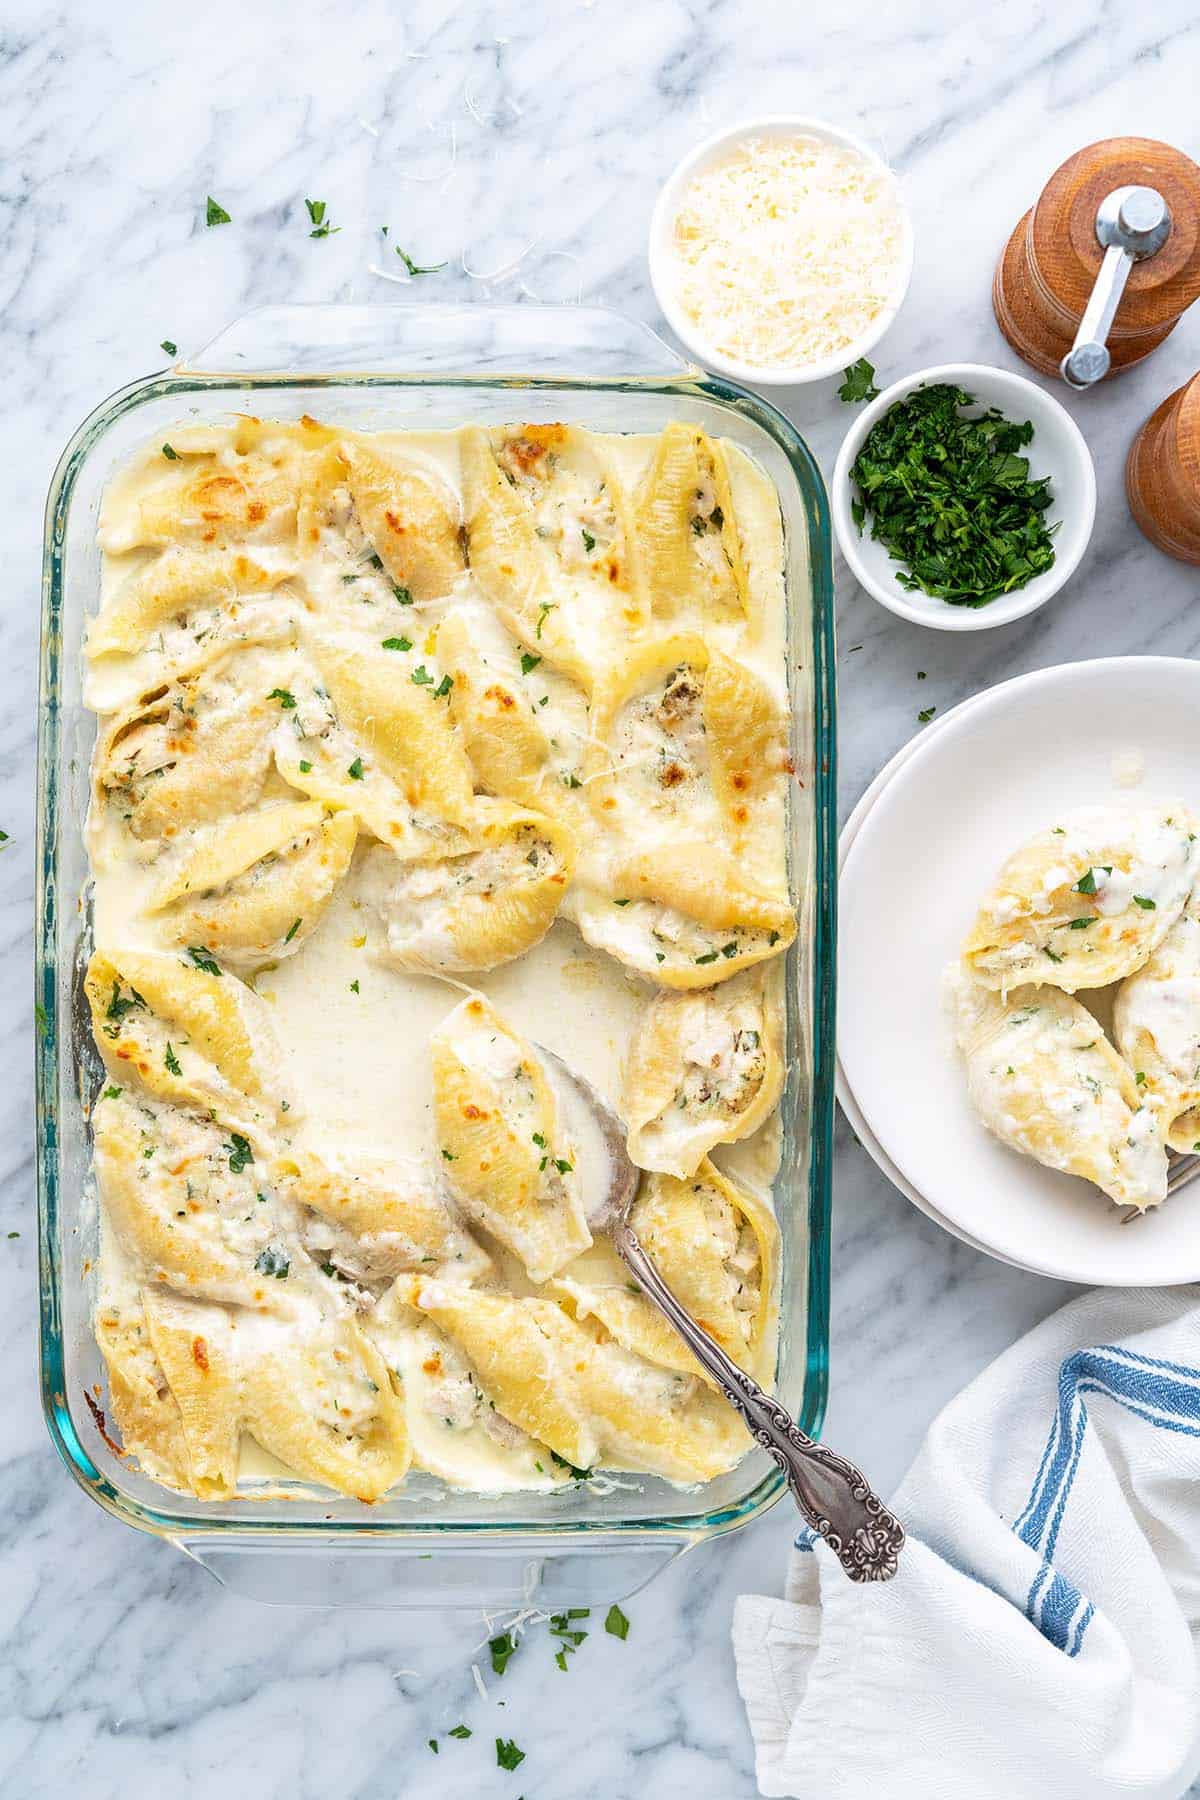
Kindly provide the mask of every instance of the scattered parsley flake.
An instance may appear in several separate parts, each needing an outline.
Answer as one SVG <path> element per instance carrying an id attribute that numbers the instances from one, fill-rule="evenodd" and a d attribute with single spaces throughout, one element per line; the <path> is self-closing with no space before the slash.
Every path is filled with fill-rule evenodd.
<path id="1" fill-rule="evenodd" d="M 119 1087 L 113 1086 L 108 1086 L 103 1093 L 102 1098 L 107 1099 L 114 1099 L 119 1098 L 123 1090 Z"/>
<path id="2" fill-rule="evenodd" d="M 229 1155 L 229 1165 L 231 1172 L 239 1173 L 255 1161 L 250 1144 L 245 1137 L 237 1133 L 231 1133 L 231 1141 L 223 1147 Z"/>
<path id="3" fill-rule="evenodd" d="M 917 716 L 919 722 L 923 724 L 929 722 L 937 711 L 936 706 L 932 706 L 919 712 Z"/>
<path id="4" fill-rule="evenodd" d="M 843 371 L 844 379 L 837 391 L 839 399 L 846 403 L 856 403 L 872 400 L 877 397 L 880 391 L 874 381 L 875 367 L 864 356 Z"/>
<path id="5" fill-rule="evenodd" d="M 1150 897 L 1139 895 L 1133 895 L 1134 904 L 1143 910 L 1156 910 L 1156 901 Z"/>
<path id="6" fill-rule="evenodd" d="M 450 1161 L 456 1160 L 456 1154 L 451 1152 L 444 1147 L 440 1150 L 442 1155 L 445 1160 Z"/>
<path id="7" fill-rule="evenodd" d="M 178 352 L 178 347 L 176 343 L 170 340 L 163 339 L 160 344 L 160 348 L 168 355 L 174 357 Z"/>
<path id="8" fill-rule="evenodd" d="M 231 215 L 210 194 L 207 198 L 206 213 L 206 226 L 211 227 L 231 222 Z"/>
<path id="9" fill-rule="evenodd" d="M 433 678 L 423 663 L 417 666 L 411 675 L 412 682 L 417 685 L 433 685 Z"/>
<path id="10" fill-rule="evenodd" d="M 297 917 L 292 923 L 287 932 L 284 939 L 284 944 L 288 943 L 293 939 L 300 927 L 302 922 L 301 918 Z"/>
<path id="11" fill-rule="evenodd" d="M 202 946 L 189 946 L 187 953 L 195 965 L 205 972 L 217 977 L 222 976 L 222 971 L 213 957 L 211 952 Z"/>
<path id="12" fill-rule="evenodd" d="M 610 1607 L 605 1620 L 605 1628 L 606 1632 L 622 1640 L 628 1638 L 629 1626 L 629 1620 L 618 1605 L 614 1603 Z"/>
<path id="13" fill-rule="evenodd" d="M 407 637 L 406 636 L 390 637 L 382 640 L 382 647 L 390 651 L 406 652 L 412 650 L 412 642 Z"/>
<path id="14" fill-rule="evenodd" d="M 356 994 L 360 994 L 360 984 L 357 978 L 350 984 L 350 991 Z"/>
<path id="15" fill-rule="evenodd" d="M 541 603 L 535 633 L 535 639 L 540 641 L 542 633 L 542 627 L 549 612 L 555 609 L 557 603 Z"/>
<path id="16" fill-rule="evenodd" d="M 520 664 L 522 673 L 526 675 L 539 665 L 542 659 L 540 655 L 524 652 L 521 657 Z"/>
<path id="17" fill-rule="evenodd" d="M 590 554 L 595 547 L 596 539 L 586 528 L 581 528 L 581 533 L 585 551 Z"/>
<path id="18" fill-rule="evenodd" d="M 555 1166 L 560 1174 L 565 1174 L 573 1171 L 574 1165 L 569 1161 L 565 1159 L 555 1159 Z"/>
<path id="19" fill-rule="evenodd" d="M 517 1644 L 509 1631 L 489 1640 L 489 1647 L 493 1672 L 499 1676 L 503 1676 L 509 1662 L 516 1652 Z"/>
<path id="20" fill-rule="evenodd" d="M 508 1771 L 514 1771 L 525 1758 L 525 1753 L 518 1748 L 513 1740 L 504 1740 L 498 1737 L 495 1740 L 497 1762 L 500 1767 Z"/>
<path id="21" fill-rule="evenodd" d="M 167 1042 L 165 1053 L 165 1067 L 172 1076 L 179 1077 L 182 1073 L 181 1068 L 171 1042 Z"/>
<path id="22" fill-rule="evenodd" d="M 161 448 L 161 453 L 167 460 L 172 461 L 180 460 L 178 454 L 170 443 L 164 443 Z"/>
<path id="23" fill-rule="evenodd" d="M 468 1739 L 473 1735 L 471 1728 L 463 1724 L 459 1724 L 448 1732 L 448 1736 L 458 1739 Z"/>
<path id="24" fill-rule="evenodd" d="M 361 757 L 356 757 L 349 767 L 347 772 L 351 779 L 358 780 L 364 779 L 365 772 Z"/>
<path id="25" fill-rule="evenodd" d="M 415 263 L 405 250 L 396 245 L 396 253 L 401 259 L 405 266 L 407 272 L 412 278 L 439 272 L 448 265 L 445 261 L 437 265 L 421 266 Z"/>
<path id="26" fill-rule="evenodd" d="M 309 233 L 310 238 L 317 239 L 326 237 L 340 231 L 341 227 L 334 227 L 326 220 L 327 204 L 324 200 L 314 200 L 306 198 L 305 203 L 313 229 Z"/>
<path id="27" fill-rule="evenodd" d="M 283 710 L 290 710 L 295 708 L 297 703 L 294 696 L 290 691 L 277 687 L 268 694 L 267 699 L 278 699 Z"/>
<path id="28" fill-rule="evenodd" d="M 283 1252 L 272 1247 L 268 1247 L 257 1255 L 254 1267 L 262 1274 L 279 1279 L 287 1278 L 290 1270 L 290 1259 Z"/>
<path id="29" fill-rule="evenodd" d="M 453 685 L 453 679 L 447 674 L 442 677 L 438 685 L 434 690 L 434 698 L 442 698 L 447 697 Z"/>
<path id="30" fill-rule="evenodd" d="M 300 772 L 307 773 L 311 772 L 313 764 L 309 761 L 301 760 L 298 765 Z"/>

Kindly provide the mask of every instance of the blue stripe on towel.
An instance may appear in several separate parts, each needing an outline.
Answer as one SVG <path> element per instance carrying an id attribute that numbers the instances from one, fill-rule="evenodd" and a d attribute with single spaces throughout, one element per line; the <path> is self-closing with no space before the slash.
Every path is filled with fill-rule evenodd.
<path id="1" fill-rule="evenodd" d="M 1029 1498 L 1013 1526 L 1014 1533 L 1043 1559 L 1026 1599 L 1026 1614 L 1050 1643 L 1072 1657 L 1078 1654 L 1095 1610 L 1091 1603 L 1052 1563 L 1073 1483 L 1080 1464 L 1089 1416 L 1084 1394 L 1097 1393 L 1114 1400 L 1132 1414 L 1160 1428 L 1200 1437 L 1200 1370 L 1147 1357 L 1113 1344 L 1074 1353 L 1060 1367 L 1057 1408 Z"/>

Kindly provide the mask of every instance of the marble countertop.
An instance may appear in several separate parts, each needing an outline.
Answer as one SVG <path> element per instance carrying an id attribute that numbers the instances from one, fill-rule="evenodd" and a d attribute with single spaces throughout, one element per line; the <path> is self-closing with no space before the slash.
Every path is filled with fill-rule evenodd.
<path id="1" fill-rule="evenodd" d="M 105 7 L 9 0 L 0 34 L 0 345 L 4 374 L 6 585 L 0 630 L 0 964 L 11 1001 L 0 1026 L 9 1075 L 0 1092 L 0 1347 L 10 1380 L 0 1463 L 0 1793 L 16 1796 L 274 1796 L 400 1800 L 423 1794 L 743 1800 L 754 1792 L 750 1743 L 734 1684 L 728 1629 L 734 1595 L 778 1588 L 794 1520 L 782 1505 L 757 1526 L 686 1557 L 630 1603 L 627 1642 L 594 1631 L 564 1680 L 536 1632 L 484 1703 L 468 1672 L 484 1627 L 465 1615 L 272 1611 L 231 1596 L 171 1548 L 111 1521 L 75 1488 L 53 1455 L 39 1413 L 35 1374 L 36 1263 L 29 1057 L 37 608 L 41 513 L 52 468 L 70 431 L 106 394 L 162 363 L 161 339 L 192 351 L 250 305 L 293 299 L 595 299 L 656 323 L 643 247 L 656 185 L 684 149 L 719 125 L 755 111 L 808 111 L 859 130 L 899 168 L 914 214 L 917 268 L 907 306 L 876 357 L 883 379 L 950 358 L 1016 364 L 995 328 L 987 296 L 997 248 L 1053 167 L 1080 144 L 1121 131 L 1193 140 L 1198 19 L 1189 0 L 1104 9 L 1091 0 L 774 5 L 757 0 L 593 0 L 330 1 L 213 0 L 201 10 L 119 0 Z M 1122 497 L 1123 454 L 1138 422 L 1200 363 L 1200 308 L 1145 366 L 1071 405 L 1094 449 L 1101 502 L 1087 561 L 1060 598 L 1032 620 L 967 637 L 923 632 L 884 613 L 839 569 L 841 803 L 848 810 L 874 772 L 919 727 L 916 716 L 1027 669 L 1099 653 L 1197 651 L 1196 572 L 1162 558 L 1137 535 Z M 861 1460 L 886 1492 L 944 1399 L 1069 1291 L 974 1254 L 914 1213 L 838 1123 L 829 1440 Z M 828 472 L 848 415 L 828 384 L 781 397 Z M 448 265 L 405 286 L 380 226 L 419 263 Z M 337 235 L 311 240 L 303 198 L 324 198 Z M 495 1735 L 527 1751 L 515 1776 L 495 1767 Z M 231 225 L 205 229 L 209 193 L 233 215 Z M 472 1740 L 444 1737 L 462 1719 Z"/>

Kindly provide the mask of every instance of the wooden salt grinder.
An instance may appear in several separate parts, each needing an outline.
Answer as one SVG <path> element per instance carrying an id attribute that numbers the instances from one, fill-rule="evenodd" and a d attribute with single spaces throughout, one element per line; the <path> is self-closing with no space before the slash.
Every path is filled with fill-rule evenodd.
<path id="1" fill-rule="evenodd" d="M 1130 507 L 1141 530 L 1161 550 L 1188 563 L 1200 564 L 1200 372 L 1172 394 L 1150 415 L 1133 441 L 1126 465 L 1126 487 Z"/>
<path id="2" fill-rule="evenodd" d="M 1018 222 L 998 263 L 993 284 L 993 305 L 1000 328 L 1014 350 L 1044 375 L 1058 374 L 1073 387 L 1084 388 L 1143 359 L 1161 343 L 1200 293 L 1200 168 L 1179 150 L 1150 138 L 1117 137 L 1087 146 L 1070 157 L 1051 177 L 1034 207 Z"/>

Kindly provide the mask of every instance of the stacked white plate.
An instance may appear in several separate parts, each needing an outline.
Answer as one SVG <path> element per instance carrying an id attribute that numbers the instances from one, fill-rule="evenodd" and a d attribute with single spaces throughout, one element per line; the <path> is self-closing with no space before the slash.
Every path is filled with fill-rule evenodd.
<path id="1" fill-rule="evenodd" d="M 1200 814 L 1200 664 L 1180 659 L 1133 656 L 1070 664 L 1017 678 L 973 697 L 923 729 L 877 776 L 846 823 L 840 843 L 838 1098 L 857 1136 L 885 1174 L 926 1216 L 977 1249 L 1031 1271 L 1094 1285 L 1175 1285 L 1200 1278 L 1200 1181 L 1131 1225 L 1094 1187 L 1016 1154 L 989 1135 L 971 1109 L 942 998 L 942 980 L 997 869 L 1022 842 L 1073 808 L 1117 799 L 1128 805 L 1176 799 Z"/>

